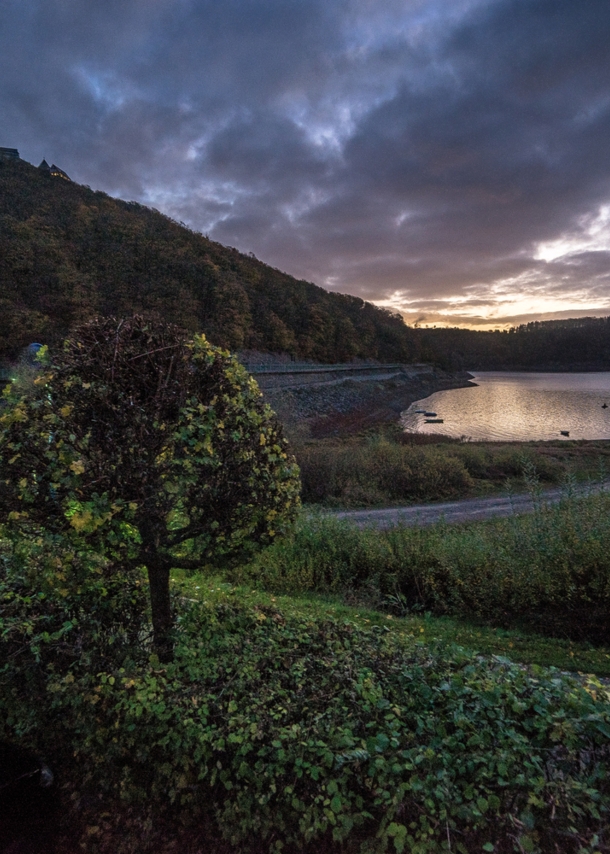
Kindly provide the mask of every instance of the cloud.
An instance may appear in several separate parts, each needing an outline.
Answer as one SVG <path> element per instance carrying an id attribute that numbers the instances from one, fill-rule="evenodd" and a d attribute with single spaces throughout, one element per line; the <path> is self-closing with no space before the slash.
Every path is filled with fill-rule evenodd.
<path id="1" fill-rule="evenodd" d="M 554 311 L 561 301 L 575 312 L 608 312 L 610 233 L 610 67 L 606 59 L 610 32 L 610 6 L 602 0 L 413 0 L 278 0 L 7 0 L 0 8 L 0 109 L 4 117 L 2 145 L 15 146 L 34 164 L 46 157 L 60 164 L 75 180 L 164 209 L 171 216 L 300 277 L 395 307 L 414 320 L 422 314 L 481 323 Z"/>

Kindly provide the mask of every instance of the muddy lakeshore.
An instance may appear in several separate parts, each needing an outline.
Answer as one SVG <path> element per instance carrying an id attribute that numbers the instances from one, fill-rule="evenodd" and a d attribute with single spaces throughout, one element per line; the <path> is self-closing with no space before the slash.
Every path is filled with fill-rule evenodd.
<path id="1" fill-rule="evenodd" d="M 306 383 L 300 379 L 298 384 L 288 385 L 285 378 L 279 388 L 270 377 L 256 376 L 264 396 L 285 426 L 289 435 L 298 435 L 301 439 L 349 435 L 385 424 L 397 423 L 401 413 L 413 403 L 441 390 L 472 386 L 472 375 L 466 371 L 450 373 L 431 367 L 427 371 L 415 375 L 400 372 L 390 375 L 380 369 L 379 374 L 362 378 L 351 377 Z"/>

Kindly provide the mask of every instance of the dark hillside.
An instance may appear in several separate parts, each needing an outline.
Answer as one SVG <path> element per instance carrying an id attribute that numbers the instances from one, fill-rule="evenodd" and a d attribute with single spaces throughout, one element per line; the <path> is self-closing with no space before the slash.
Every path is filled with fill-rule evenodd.
<path id="1" fill-rule="evenodd" d="M 122 315 L 155 310 L 167 319 L 193 330 L 203 330 L 212 342 L 231 348 L 290 353 L 296 357 L 334 363 L 360 358 L 407 362 L 418 358 L 413 333 L 399 316 L 353 297 L 331 293 L 308 282 L 300 281 L 232 248 L 222 246 L 137 203 L 117 200 L 78 184 L 51 177 L 23 161 L 0 161 L 0 355 L 12 356 L 33 339 L 51 343 L 64 335 L 73 323 L 97 313 Z"/>
<path id="2" fill-rule="evenodd" d="M 570 319 L 533 322 L 515 327 L 505 331 L 478 331 L 454 328 L 418 329 L 414 331 L 422 357 L 435 362 L 448 370 L 514 370 L 565 371 L 610 370 L 610 318 L 585 317 Z"/>

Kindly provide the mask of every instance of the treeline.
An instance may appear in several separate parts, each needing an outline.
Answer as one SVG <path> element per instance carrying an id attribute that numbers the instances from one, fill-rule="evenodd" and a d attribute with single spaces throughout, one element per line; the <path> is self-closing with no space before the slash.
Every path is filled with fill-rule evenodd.
<path id="1" fill-rule="evenodd" d="M 547 371 L 610 370 L 610 318 L 586 318 L 533 322 L 515 327 L 505 331 L 480 331 L 454 328 L 414 329 L 420 360 L 433 362 L 448 370 L 536 370 Z"/>
<path id="2" fill-rule="evenodd" d="M 591 318 L 531 323 L 506 331 L 484 332 L 454 328 L 414 329 L 406 326 L 400 315 L 352 296 L 330 293 L 311 283 L 298 280 L 238 250 L 216 243 L 159 213 L 137 203 L 118 200 L 75 183 L 55 179 L 23 161 L 0 161 L 0 359 L 14 358 L 30 341 L 54 343 L 63 338 L 74 324 L 97 314 L 118 316 L 154 312 L 192 332 L 203 330 L 212 343 L 234 350 L 253 350 L 289 354 L 299 359 L 338 363 L 360 358 L 402 362 L 427 361 L 451 371 L 507 369 L 572 370 L 610 369 L 610 318 Z"/>
<path id="3" fill-rule="evenodd" d="M 117 200 L 78 184 L 56 179 L 24 162 L 0 161 L 0 356 L 11 357 L 35 339 L 49 344 L 63 337 L 72 325 L 95 314 L 120 315 L 153 311 L 191 331 L 203 331 L 213 343 L 235 350 L 246 349 L 288 353 L 300 359 L 337 362 L 361 358 L 409 362 L 418 358 L 413 333 L 398 314 L 374 306 L 355 297 L 331 293 L 308 282 L 300 281 L 232 248 L 225 247 L 138 203 Z"/>

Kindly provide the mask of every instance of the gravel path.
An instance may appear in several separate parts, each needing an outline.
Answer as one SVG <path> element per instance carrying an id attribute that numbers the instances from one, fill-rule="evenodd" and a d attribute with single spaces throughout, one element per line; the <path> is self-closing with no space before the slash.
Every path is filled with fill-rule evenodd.
<path id="1" fill-rule="evenodd" d="M 457 523 L 533 512 L 533 502 L 529 493 L 509 496 L 497 496 L 486 498 L 468 499 L 436 504 L 425 504 L 407 507 L 344 511 L 330 511 L 334 517 L 348 520 L 360 527 L 373 527 L 385 529 L 397 526 L 423 526 L 433 524 L 442 518 L 449 523 Z M 549 504 L 557 503 L 565 494 L 565 490 L 558 488 L 541 492 L 540 499 Z M 606 481 L 595 490 L 609 489 L 610 481 Z M 585 495 L 586 489 L 578 490 Z"/>

